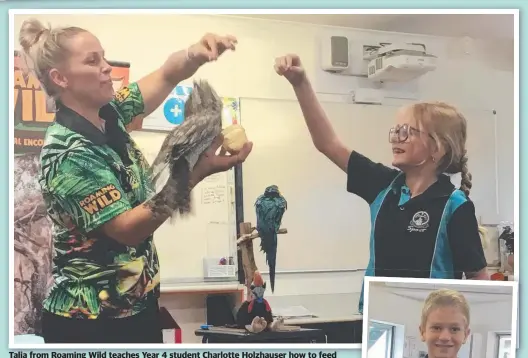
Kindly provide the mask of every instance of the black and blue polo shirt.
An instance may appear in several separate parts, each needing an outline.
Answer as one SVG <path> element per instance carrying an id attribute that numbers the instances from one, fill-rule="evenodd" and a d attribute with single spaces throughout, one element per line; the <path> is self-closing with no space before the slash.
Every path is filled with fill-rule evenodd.
<path id="1" fill-rule="evenodd" d="M 370 276 L 420 278 L 462 279 L 464 273 L 478 272 L 487 266 L 483 248 L 478 229 L 478 223 L 473 202 L 460 190 L 455 188 L 448 175 L 440 175 L 438 180 L 423 193 L 411 198 L 410 189 L 406 186 L 404 173 L 396 169 L 390 168 L 380 163 L 376 163 L 357 152 L 352 152 L 348 165 L 347 191 L 361 197 L 369 204 L 371 216 L 370 259 L 365 275 Z M 361 313 L 363 308 L 363 288 L 358 309 Z"/>

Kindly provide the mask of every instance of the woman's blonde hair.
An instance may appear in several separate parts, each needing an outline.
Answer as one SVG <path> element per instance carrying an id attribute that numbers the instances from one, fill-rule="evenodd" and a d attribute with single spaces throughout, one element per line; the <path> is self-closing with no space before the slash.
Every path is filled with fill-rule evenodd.
<path id="1" fill-rule="evenodd" d="M 467 165 L 468 160 L 466 147 L 467 133 L 467 122 L 465 117 L 455 107 L 443 102 L 423 102 L 411 105 L 411 112 L 419 127 L 431 135 L 435 141 L 438 148 L 443 147 L 446 153 L 443 158 L 434 158 L 438 161 L 437 166 L 440 173 L 454 174 L 461 173 L 461 183 L 460 188 L 468 197 L 472 186 L 472 177 Z"/>
<path id="2" fill-rule="evenodd" d="M 50 26 L 46 27 L 38 20 L 33 18 L 24 21 L 19 32 L 19 42 L 22 47 L 27 66 L 34 72 L 37 78 L 48 95 L 55 98 L 58 96 L 58 90 L 52 81 L 49 75 L 50 70 L 56 67 L 69 56 L 69 51 L 66 45 L 67 40 L 72 38 L 78 34 L 84 32 L 88 31 L 78 27 L 61 27 L 53 28 Z"/>
<path id="3" fill-rule="evenodd" d="M 426 300 L 422 309 L 421 322 L 421 326 L 425 328 L 430 313 L 435 309 L 442 307 L 454 307 L 459 308 L 466 320 L 466 328 L 470 323 L 470 309 L 466 299 L 462 294 L 457 291 L 448 289 L 440 289 L 430 293 Z"/>

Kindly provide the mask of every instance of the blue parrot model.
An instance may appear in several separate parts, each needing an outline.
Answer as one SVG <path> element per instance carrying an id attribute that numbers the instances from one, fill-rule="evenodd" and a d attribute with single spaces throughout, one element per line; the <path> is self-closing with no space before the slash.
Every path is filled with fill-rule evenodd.
<path id="1" fill-rule="evenodd" d="M 256 228 L 261 239 L 261 249 L 266 255 L 266 261 L 269 268 L 271 288 L 272 292 L 274 292 L 277 245 L 277 241 L 278 232 L 280 228 L 283 215 L 287 209 L 287 202 L 284 197 L 280 194 L 278 187 L 274 185 L 266 187 L 264 194 L 258 197 L 255 204 L 257 221 Z"/>

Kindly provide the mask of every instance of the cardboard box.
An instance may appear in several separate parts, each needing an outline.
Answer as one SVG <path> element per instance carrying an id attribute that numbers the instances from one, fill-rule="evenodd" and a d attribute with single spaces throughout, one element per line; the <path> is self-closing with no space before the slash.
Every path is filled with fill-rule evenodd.
<path id="1" fill-rule="evenodd" d="M 163 343 L 168 344 L 166 343 L 173 344 L 182 344 L 182 332 L 180 327 L 165 307 L 160 307 L 161 323 L 162 327 L 163 339 Z"/>

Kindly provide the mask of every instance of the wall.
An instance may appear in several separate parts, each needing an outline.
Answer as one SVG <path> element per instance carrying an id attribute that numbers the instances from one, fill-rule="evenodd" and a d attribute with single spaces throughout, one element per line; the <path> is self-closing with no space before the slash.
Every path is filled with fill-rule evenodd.
<path id="1" fill-rule="evenodd" d="M 398 288 L 386 287 L 383 283 L 371 282 L 369 289 L 369 298 L 368 319 L 398 324 L 405 326 L 405 336 L 415 337 L 420 350 L 428 351 L 421 341 L 419 330 L 422 309 L 424 300 L 431 291 L 420 288 Z M 472 358 L 486 357 L 486 349 L 488 342 L 488 332 L 512 332 L 512 294 L 502 293 L 481 292 L 477 293 L 459 289 L 464 294 L 469 303 L 471 312 L 471 322 L 470 327 L 474 337 Z M 462 350 L 469 353 L 469 347 L 465 346 Z M 458 289 L 455 284 L 450 289 Z M 460 357 L 466 358 L 461 351 Z M 486 291 L 486 287 L 482 287 L 482 291 Z M 395 311 L 394 307 L 399 307 Z"/>
<path id="2" fill-rule="evenodd" d="M 319 71 L 316 65 L 317 36 L 332 28 L 320 26 L 224 16 L 130 15 L 76 15 L 71 16 L 57 15 L 39 15 L 35 17 L 56 26 L 70 24 L 86 28 L 98 36 L 106 50 L 107 59 L 131 62 L 130 81 L 137 80 L 159 66 L 171 52 L 186 47 L 199 39 L 206 31 L 222 34 L 232 34 L 238 37 L 239 43 L 236 53 L 229 53 L 220 60 L 201 69 L 197 75 L 211 81 L 221 95 L 257 98 L 294 99 L 292 90 L 284 79 L 273 73 L 273 58 L 289 53 L 300 54 L 309 76 L 316 79 L 318 92 L 336 86 Z M 498 130 L 499 152 L 500 210 L 502 218 L 513 220 L 513 82 L 512 53 L 498 51 L 485 43 L 476 43 L 473 50 L 467 55 L 457 39 L 431 37 L 337 28 L 336 32 L 345 33 L 358 40 L 367 39 L 378 39 L 382 41 L 399 41 L 426 42 L 429 49 L 442 59 L 443 66 L 419 82 L 420 93 L 427 99 L 447 100 L 468 108 L 497 109 L 500 121 Z M 363 272 L 359 271 L 335 272 L 279 273 L 277 279 L 281 281 L 281 292 L 275 295 L 291 296 L 294 303 L 296 294 L 318 294 L 349 293 L 355 296 L 360 292 Z M 165 296 L 162 301 L 173 308 L 177 316 L 187 315 L 184 304 L 173 304 L 173 296 Z M 14 28 L 17 33 L 24 19 L 29 16 L 15 16 Z M 351 303 L 350 309 L 355 310 L 356 303 Z"/>

